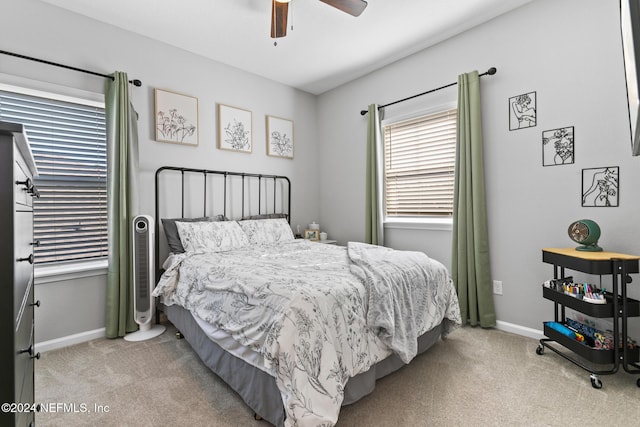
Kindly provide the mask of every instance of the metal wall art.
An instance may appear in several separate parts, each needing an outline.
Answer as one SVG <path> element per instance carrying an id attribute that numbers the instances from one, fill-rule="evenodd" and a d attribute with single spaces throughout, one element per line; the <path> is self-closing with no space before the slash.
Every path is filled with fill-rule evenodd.
<path id="1" fill-rule="evenodd" d="M 574 127 L 570 126 L 551 130 L 542 131 L 542 138 L 543 166 L 548 166 L 573 164 L 575 160 L 574 153 Z"/>
<path id="2" fill-rule="evenodd" d="M 536 96 L 536 92 L 534 91 L 509 98 L 509 130 L 515 130 L 532 127 L 536 126 L 537 122 Z"/>
<path id="3" fill-rule="evenodd" d="M 582 207 L 617 207 L 619 204 L 619 167 L 616 166 L 612 167 L 606 167 L 582 169 Z"/>

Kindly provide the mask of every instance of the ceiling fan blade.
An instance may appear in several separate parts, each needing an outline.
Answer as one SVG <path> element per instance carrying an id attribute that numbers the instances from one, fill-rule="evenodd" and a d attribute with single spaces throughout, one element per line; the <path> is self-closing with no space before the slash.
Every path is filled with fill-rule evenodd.
<path id="1" fill-rule="evenodd" d="M 282 3 L 272 0 L 272 8 L 271 31 L 271 38 L 278 38 L 286 36 L 287 26 L 288 6 L 290 5 L 287 3 Z"/>
<path id="2" fill-rule="evenodd" d="M 319 0 L 342 11 L 356 17 L 360 15 L 364 11 L 368 4 L 367 1 L 361 0 Z"/>

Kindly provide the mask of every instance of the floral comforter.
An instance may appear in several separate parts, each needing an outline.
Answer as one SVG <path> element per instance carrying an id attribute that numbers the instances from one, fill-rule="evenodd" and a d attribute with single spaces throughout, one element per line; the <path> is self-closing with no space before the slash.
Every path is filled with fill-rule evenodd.
<path id="1" fill-rule="evenodd" d="M 351 271 L 366 284 L 368 301 L 367 324 L 385 344 L 394 351 L 404 363 L 408 363 L 416 356 L 418 348 L 417 341 L 418 337 L 436 324 L 435 319 L 444 320 L 443 329 L 445 335 L 461 323 L 457 295 L 453 286 L 447 286 L 450 282 L 448 272 L 442 264 L 421 252 L 399 251 L 384 247 L 354 242 L 348 242 L 348 252 L 351 263 Z"/>
<path id="2" fill-rule="evenodd" d="M 298 240 L 268 247 L 260 246 L 226 252 L 208 253 L 187 253 L 176 256 L 163 275 L 152 295 L 163 296 L 165 305 L 179 304 L 204 320 L 225 331 L 241 343 L 262 354 L 266 369 L 273 373 L 282 396 L 288 426 L 327 426 L 336 424 L 343 397 L 344 386 L 349 378 L 367 370 L 394 351 L 407 363 L 414 354 L 414 338 L 439 324 L 446 318 L 444 334 L 461 321 L 456 293 L 443 265 L 426 257 L 417 261 L 428 261 L 427 273 L 420 276 L 417 272 L 423 268 L 407 270 L 414 285 L 403 284 L 401 293 L 390 290 L 390 278 L 376 278 L 375 258 L 402 259 L 401 252 L 391 250 L 385 256 L 371 245 L 359 246 L 355 249 Z M 408 325 L 408 330 L 392 328 L 389 321 Z M 417 260 L 405 259 L 402 271 Z M 408 316 L 402 314 L 407 304 L 411 306 Z M 414 303 L 402 303 L 404 298 L 413 299 Z"/>

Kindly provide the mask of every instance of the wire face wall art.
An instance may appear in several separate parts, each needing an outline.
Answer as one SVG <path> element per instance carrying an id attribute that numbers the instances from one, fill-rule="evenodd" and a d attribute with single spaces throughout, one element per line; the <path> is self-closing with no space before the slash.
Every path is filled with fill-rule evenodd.
<path id="1" fill-rule="evenodd" d="M 581 169 L 581 207 L 618 207 L 620 194 L 619 166 L 585 168 Z M 568 166 L 576 163 L 575 154 L 575 126 L 565 126 L 542 131 L 542 166 Z M 518 95 L 509 98 L 509 131 L 534 127 L 538 124 L 537 107 L 537 95 L 536 91 L 532 91 Z M 568 175 L 563 173 L 562 179 L 568 179 L 578 175 L 570 172 L 571 168 L 567 168 Z M 522 135 L 529 139 L 525 131 Z M 554 180 L 560 178 L 555 175 Z"/>
<path id="2" fill-rule="evenodd" d="M 537 122 L 537 99 L 536 92 L 534 91 L 509 98 L 509 130 L 515 130 L 522 129 L 536 126 Z"/>
<path id="3" fill-rule="evenodd" d="M 574 126 L 560 128 L 544 131 L 542 133 L 542 146 L 543 166 L 549 166 L 573 164 L 575 160 L 574 131 Z"/>
<path id="4" fill-rule="evenodd" d="M 619 204 L 619 167 L 616 166 L 612 167 L 606 167 L 582 169 L 582 207 L 617 207 Z"/>

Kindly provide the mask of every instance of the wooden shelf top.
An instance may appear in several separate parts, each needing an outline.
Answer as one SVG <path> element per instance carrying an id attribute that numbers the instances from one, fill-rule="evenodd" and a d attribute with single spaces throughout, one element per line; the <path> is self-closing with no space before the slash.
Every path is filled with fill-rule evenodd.
<path id="1" fill-rule="evenodd" d="M 606 251 L 597 252 L 579 251 L 574 248 L 544 248 L 541 250 L 548 252 L 593 261 L 604 261 L 613 259 L 634 260 L 640 259 L 640 256 Z"/>

